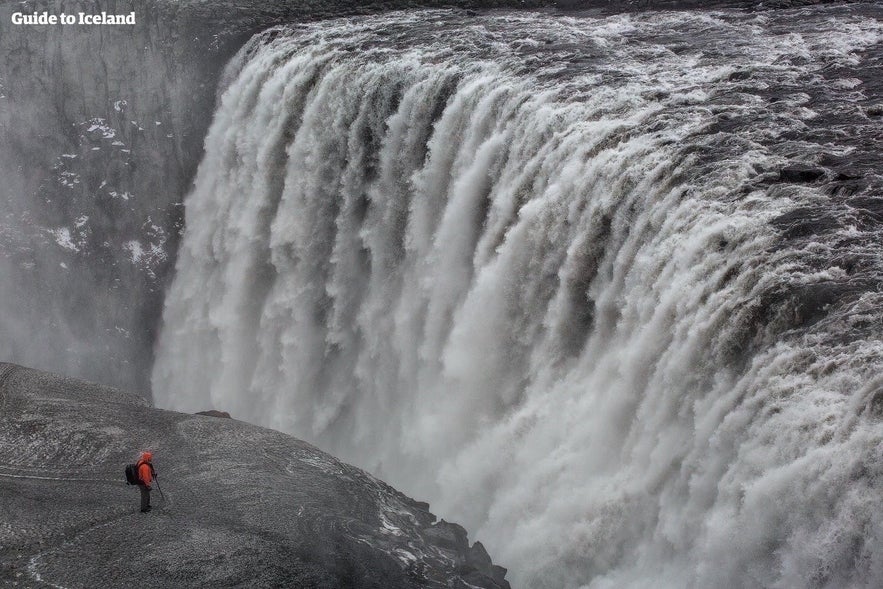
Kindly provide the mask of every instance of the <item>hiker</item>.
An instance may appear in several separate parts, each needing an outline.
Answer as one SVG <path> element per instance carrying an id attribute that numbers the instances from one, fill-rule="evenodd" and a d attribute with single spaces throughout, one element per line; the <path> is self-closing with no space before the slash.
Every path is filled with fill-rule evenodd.
<path id="1" fill-rule="evenodd" d="M 136 467 L 138 483 L 141 497 L 141 511 L 142 513 L 151 511 L 150 498 L 151 484 L 156 475 L 152 463 L 152 453 L 148 451 L 144 451 L 141 455 Z"/>

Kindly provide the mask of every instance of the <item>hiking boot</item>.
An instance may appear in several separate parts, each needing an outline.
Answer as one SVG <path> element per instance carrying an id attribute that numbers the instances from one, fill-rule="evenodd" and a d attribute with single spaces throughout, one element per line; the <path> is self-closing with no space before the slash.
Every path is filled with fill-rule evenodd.
<path id="1" fill-rule="evenodd" d="M 144 513 L 151 511 L 152 507 L 151 506 L 147 506 L 145 509 L 141 509 L 141 512 Z"/>

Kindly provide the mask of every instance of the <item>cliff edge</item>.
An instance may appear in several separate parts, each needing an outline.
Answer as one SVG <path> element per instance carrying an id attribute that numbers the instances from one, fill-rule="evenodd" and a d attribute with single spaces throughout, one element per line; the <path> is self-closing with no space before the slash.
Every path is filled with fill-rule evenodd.
<path id="1" fill-rule="evenodd" d="M 154 409 L 136 396 L 110 388 L 7 364 L 0 364 L 0 551 L 0 580 L 13 586 L 126 587 L 134 584 L 164 587 L 208 586 L 265 587 L 432 587 L 508 589 L 504 569 L 492 564 L 480 542 L 470 546 L 463 527 L 435 519 L 426 504 L 409 499 L 383 482 L 290 436 L 237 421 Z M 124 485 L 123 466 L 144 449 L 152 449 L 162 495 L 154 489 L 152 513 L 139 513 L 137 489 Z"/>

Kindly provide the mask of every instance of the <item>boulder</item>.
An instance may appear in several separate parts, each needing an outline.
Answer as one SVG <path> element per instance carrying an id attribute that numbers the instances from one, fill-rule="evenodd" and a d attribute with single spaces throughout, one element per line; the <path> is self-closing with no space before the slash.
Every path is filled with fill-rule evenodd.
<path id="1" fill-rule="evenodd" d="M 208 410 L 194 413 L 197 415 L 201 415 L 220 418 L 228 418 L 226 419 L 232 418 L 228 412 L 215 410 Z"/>

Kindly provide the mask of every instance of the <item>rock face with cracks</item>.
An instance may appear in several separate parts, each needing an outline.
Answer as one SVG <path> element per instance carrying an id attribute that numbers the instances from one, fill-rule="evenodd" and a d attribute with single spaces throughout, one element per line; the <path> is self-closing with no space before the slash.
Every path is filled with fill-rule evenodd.
<path id="1" fill-rule="evenodd" d="M 408 498 L 374 477 L 290 436 L 237 421 L 153 409 L 136 396 L 108 388 L 0 362 L 0 581 L 10 586 L 95 587 L 153 586 L 320 587 L 397 587 L 508 588 L 504 569 L 493 564 L 480 542 L 470 546 L 463 527 L 435 519 L 426 505 Z M 124 483 L 123 468 L 142 449 L 152 449 L 162 495 L 155 489 L 152 495 L 153 511 L 145 515 L 138 512 L 138 492 Z"/>

